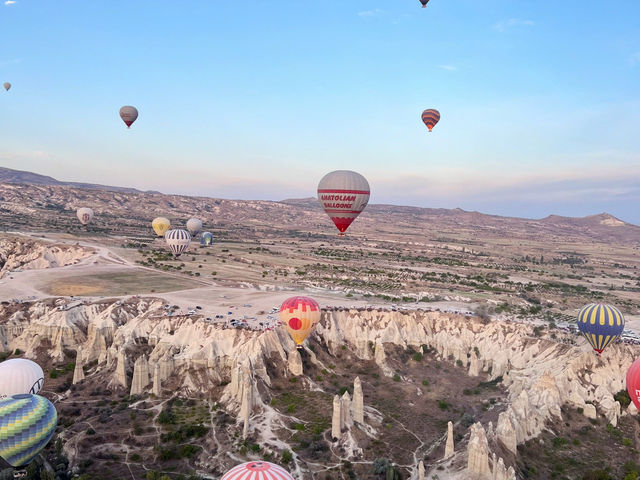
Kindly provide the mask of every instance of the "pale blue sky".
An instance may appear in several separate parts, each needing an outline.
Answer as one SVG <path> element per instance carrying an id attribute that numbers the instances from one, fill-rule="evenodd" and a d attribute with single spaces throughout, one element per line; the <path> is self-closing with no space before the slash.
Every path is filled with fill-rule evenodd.
<path id="1" fill-rule="evenodd" d="M 66 180 L 106 183 L 178 193 L 249 199 L 277 199 L 314 196 L 318 179 L 333 169 L 353 169 L 365 175 L 372 185 L 372 202 L 467 209 L 514 216 L 541 217 L 552 213 L 578 216 L 606 211 L 640 225 L 640 2 L 636 0 L 566 0 L 550 2 L 527 0 L 432 0 L 424 10 L 417 0 L 224 0 L 178 1 L 20 0 L 10 3 L 0 1 L 0 82 L 11 81 L 13 89 L 0 92 L 0 165 L 34 171 Z M 140 118 L 128 132 L 118 117 L 118 109 L 127 103 L 139 108 Z M 419 119 L 424 108 L 439 108 L 443 118 L 430 135 Z"/>

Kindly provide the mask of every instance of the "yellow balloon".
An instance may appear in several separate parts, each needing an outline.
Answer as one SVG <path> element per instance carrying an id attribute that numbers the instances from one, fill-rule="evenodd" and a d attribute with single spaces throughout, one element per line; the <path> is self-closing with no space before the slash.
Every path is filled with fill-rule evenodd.
<path id="1" fill-rule="evenodd" d="M 308 297 L 296 296 L 288 299 L 283 302 L 280 311 L 280 317 L 281 321 L 292 338 L 297 345 L 301 345 L 304 341 L 313 331 L 320 320 L 321 312 L 319 305 L 316 301 Z"/>
<path id="2" fill-rule="evenodd" d="M 170 226 L 170 222 L 167 218 L 161 217 L 156 217 L 152 222 L 152 227 L 155 232 L 159 237 L 163 237 L 165 233 L 169 230 Z"/>

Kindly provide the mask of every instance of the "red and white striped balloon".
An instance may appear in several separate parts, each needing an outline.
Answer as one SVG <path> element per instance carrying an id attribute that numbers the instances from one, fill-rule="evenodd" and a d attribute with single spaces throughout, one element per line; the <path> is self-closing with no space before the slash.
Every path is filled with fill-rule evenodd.
<path id="1" fill-rule="evenodd" d="M 295 480 L 284 468 L 269 462 L 260 461 L 258 462 L 249 462 L 238 465 L 234 467 L 223 476 L 221 480 Z"/>
<path id="2" fill-rule="evenodd" d="M 368 203 L 370 196 L 370 188 L 368 183 L 364 176 L 356 172 L 344 170 L 340 170 L 329 173 L 322 178 L 318 186 L 318 197 L 324 209 L 339 230 L 339 235 L 343 235 L 346 230 L 364 209 Z"/>
<path id="3" fill-rule="evenodd" d="M 626 375 L 626 382 L 627 390 L 629 394 L 631 399 L 640 412 L 640 358 L 637 358 L 632 364 L 629 368 Z"/>

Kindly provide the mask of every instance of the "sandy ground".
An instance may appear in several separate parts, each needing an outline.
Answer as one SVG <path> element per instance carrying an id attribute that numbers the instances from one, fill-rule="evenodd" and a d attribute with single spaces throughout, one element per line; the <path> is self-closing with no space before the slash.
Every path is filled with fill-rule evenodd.
<path id="1" fill-rule="evenodd" d="M 319 302 L 321 306 L 391 308 L 392 304 L 376 299 L 358 300 L 345 297 L 343 292 L 336 292 L 315 289 L 311 290 L 298 289 L 276 290 L 260 290 L 249 285 L 237 287 L 230 287 L 211 281 L 188 278 L 181 274 L 165 272 L 137 265 L 121 257 L 106 247 L 81 241 L 66 239 L 62 236 L 50 235 L 44 241 L 68 244 L 79 244 L 93 249 L 96 253 L 74 265 L 37 270 L 28 270 L 13 272 L 0 280 L 0 300 L 12 300 L 27 301 L 38 300 L 53 297 L 39 287 L 58 281 L 71 279 L 85 275 L 150 272 L 172 276 L 188 285 L 201 285 L 196 288 L 188 288 L 162 293 L 145 293 L 141 295 L 164 299 L 168 305 L 180 307 L 173 314 L 187 314 L 191 311 L 215 322 L 226 323 L 235 320 L 251 328 L 260 329 L 276 326 L 279 317 L 277 310 L 286 298 L 297 295 L 311 296 Z M 404 309 L 429 308 L 453 312 L 472 312 L 476 305 L 459 302 L 433 302 L 431 303 L 413 303 L 398 305 Z M 96 301 L 104 296 L 83 296 L 68 300 L 76 301 L 80 298 L 87 301 Z M 127 295 L 109 295 L 109 298 L 128 299 L 137 296 L 137 291 Z"/>

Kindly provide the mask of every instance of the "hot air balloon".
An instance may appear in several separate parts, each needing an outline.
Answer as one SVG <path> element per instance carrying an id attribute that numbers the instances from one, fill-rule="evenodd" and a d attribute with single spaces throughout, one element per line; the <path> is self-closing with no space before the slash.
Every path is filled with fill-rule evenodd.
<path id="1" fill-rule="evenodd" d="M 91 222 L 94 216 L 94 211 L 90 208 L 84 207 L 77 209 L 77 217 L 81 223 L 85 226 Z"/>
<path id="2" fill-rule="evenodd" d="M 433 127 L 437 124 L 440 119 L 440 114 L 438 110 L 432 109 L 428 109 L 423 111 L 422 116 L 422 120 L 427 127 L 430 133 L 432 131 Z"/>
<path id="3" fill-rule="evenodd" d="M 314 299 L 302 296 L 297 296 L 286 299 L 282 304 L 280 311 L 280 319 L 288 332 L 296 344 L 300 346 L 304 341 L 313 331 L 320 320 L 321 312 L 319 305 Z"/>
<path id="4" fill-rule="evenodd" d="M 213 242 L 213 236 L 211 232 L 203 232 L 201 236 L 200 243 L 201 245 L 206 246 L 210 246 Z"/>
<path id="5" fill-rule="evenodd" d="M 11 87 L 11 83 L 7 82 L 6 81 L 3 85 L 6 91 L 8 91 Z"/>
<path id="6" fill-rule="evenodd" d="M 202 229 L 203 225 L 201 220 L 197 218 L 192 218 L 187 221 L 186 225 L 187 229 L 192 236 L 196 236 Z"/>
<path id="7" fill-rule="evenodd" d="M 165 240 L 167 244 L 175 256 L 178 257 L 185 251 L 186 251 L 189 245 L 191 240 L 191 236 L 188 231 L 181 229 L 174 229 L 166 232 L 165 236 Z"/>
<path id="8" fill-rule="evenodd" d="M 152 227 L 157 236 L 163 237 L 170 227 L 170 222 L 167 218 L 163 217 L 156 217 L 152 222 Z"/>
<path id="9" fill-rule="evenodd" d="M 370 188 L 366 179 L 358 173 L 352 171 L 342 170 L 337 170 L 329 173 L 322 178 L 318 186 L 318 197 L 324 209 L 339 230 L 339 235 L 342 236 L 349 226 L 365 208 L 369 200 L 370 194 Z"/>
<path id="10" fill-rule="evenodd" d="M 254 461 L 241 464 L 234 467 L 226 473 L 223 476 L 221 480 L 295 480 L 284 468 L 269 462 L 261 461 Z"/>
<path id="11" fill-rule="evenodd" d="M 44 380 L 44 374 L 42 368 L 36 363 L 27 359 L 15 358 L 17 359 L 10 359 L 0 363 L 0 398 L 20 394 L 37 394 L 43 386 Z"/>
<path id="12" fill-rule="evenodd" d="M 640 358 L 637 358 L 632 364 L 629 368 L 626 375 L 626 382 L 627 390 L 629 394 L 631 399 L 640 412 Z"/>
<path id="13" fill-rule="evenodd" d="M 9 397 L 0 400 L 0 457 L 13 467 L 22 467 L 30 463 L 47 444 L 55 432 L 57 421 L 57 413 L 52 403 L 44 397 L 30 394 L 20 394 Z"/>
<path id="14" fill-rule="evenodd" d="M 127 126 L 129 128 L 135 122 L 138 117 L 138 111 L 135 107 L 131 106 L 124 106 L 119 109 L 119 114 L 121 118 Z"/>
<path id="15" fill-rule="evenodd" d="M 599 354 L 614 340 L 622 333 L 625 324 L 625 320 L 622 314 L 616 307 L 605 304 L 588 304 L 579 311 L 577 319 L 579 330 L 587 339 L 597 353 Z"/>
<path id="16" fill-rule="evenodd" d="M 422 3 L 422 8 L 426 8 L 427 4 L 428 4 L 429 0 L 420 0 L 421 5 Z"/>

